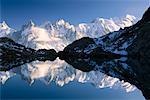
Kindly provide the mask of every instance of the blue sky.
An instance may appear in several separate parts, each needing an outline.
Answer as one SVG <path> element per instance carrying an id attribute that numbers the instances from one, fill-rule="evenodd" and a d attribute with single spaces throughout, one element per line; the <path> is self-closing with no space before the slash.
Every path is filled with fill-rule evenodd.
<path id="1" fill-rule="evenodd" d="M 148 0 L 1 0 L 1 9 L 0 7 L 1 13 L 1 21 L 6 21 L 9 25 L 10 26 L 16 29 L 20 28 L 22 24 L 23 24 L 27 23 L 31 18 L 36 24 L 40 24 L 45 22 L 46 21 L 54 22 L 59 19 L 63 19 L 70 22 L 72 24 L 77 24 L 83 22 L 90 22 L 94 19 L 98 17 L 108 18 L 115 17 L 122 17 L 126 15 L 126 14 L 130 14 L 135 16 L 140 19 L 142 15 L 146 9 L 150 5 L 150 1 Z"/>

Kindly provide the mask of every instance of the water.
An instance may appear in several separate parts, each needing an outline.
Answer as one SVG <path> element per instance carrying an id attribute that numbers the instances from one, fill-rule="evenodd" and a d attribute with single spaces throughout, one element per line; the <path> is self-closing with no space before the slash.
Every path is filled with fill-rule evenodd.
<path id="1" fill-rule="evenodd" d="M 63 87 L 59 87 L 55 85 L 57 84 L 52 83 L 49 85 L 45 85 L 38 81 L 34 84 L 35 85 L 30 86 L 19 78 L 19 76 L 18 76 L 11 79 L 1 88 L 2 96 L 3 99 L 10 98 L 8 99 L 26 98 L 33 99 L 31 98 L 51 99 L 82 99 L 80 98 L 89 99 L 93 99 L 106 100 L 110 99 L 127 100 L 135 100 L 133 99 L 140 100 L 144 100 L 143 96 L 141 95 L 140 91 L 136 90 L 136 91 L 130 93 L 126 93 L 125 91 L 117 89 L 107 89 L 109 88 L 103 89 L 97 89 L 94 87 L 88 84 L 81 84 L 76 82 L 72 82 L 67 85 Z M 17 85 L 16 83 L 17 81 Z"/>
<path id="2" fill-rule="evenodd" d="M 9 100 L 16 99 L 54 99 L 84 99 L 89 99 L 94 100 L 92 99 L 105 100 L 144 100 L 144 98 L 141 92 L 137 89 L 132 92 L 127 93 L 124 88 L 122 88 L 118 82 L 118 81 L 112 86 L 110 86 L 111 82 L 116 79 L 113 79 L 112 77 L 111 81 L 106 81 L 102 83 L 104 83 L 108 82 L 105 86 L 104 88 L 96 86 L 103 82 L 99 82 L 96 80 L 102 81 L 102 78 L 103 80 L 105 74 L 102 73 L 98 71 L 99 72 L 93 71 L 87 72 L 83 72 L 75 68 L 64 61 L 57 59 L 54 61 L 48 61 L 44 62 L 34 61 L 27 64 L 22 65 L 15 68 L 13 68 L 9 71 L 16 73 L 17 74 L 13 76 L 8 79 L 5 83 L 5 84 L 1 85 L 1 98 L 2 100 L 11 99 Z M 101 76 L 101 78 L 98 77 Z"/>

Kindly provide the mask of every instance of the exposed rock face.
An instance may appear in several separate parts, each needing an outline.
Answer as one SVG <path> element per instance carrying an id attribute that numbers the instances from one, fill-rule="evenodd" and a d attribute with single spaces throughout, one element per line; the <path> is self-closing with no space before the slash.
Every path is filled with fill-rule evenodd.
<path id="1" fill-rule="evenodd" d="M 126 62 L 130 67 L 133 71 L 133 73 L 130 77 L 131 80 L 130 81 L 131 84 L 135 84 L 135 86 L 139 88 L 142 92 L 145 98 L 149 99 L 150 97 L 150 79 L 149 81 L 150 77 L 150 59 L 146 57 L 138 57 L 140 58 L 134 57 L 129 57 Z"/>
<path id="2" fill-rule="evenodd" d="M 39 60 L 43 60 L 41 61 L 45 60 L 49 60 L 52 61 L 56 59 L 57 55 L 57 52 L 53 49 L 48 50 L 46 49 L 40 49 L 36 51 L 34 52 L 36 53 L 34 53 L 38 59 Z"/>
<path id="3" fill-rule="evenodd" d="M 135 31 L 135 32 L 137 35 L 136 39 L 133 41 L 132 45 L 127 48 L 127 52 L 128 51 L 130 55 L 138 55 L 142 57 L 146 57 L 150 58 L 150 41 L 149 43 L 150 39 L 150 34 L 149 36 L 150 32 L 150 7 L 143 16 L 142 20 L 138 22 L 140 23 L 137 23 L 141 25 L 138 26 L 134 28 L 136 28 L 139 30 Z"/>
<path id="4" fill-rule="evenodd" d="M 20 65 L 21 64 L 25 64 L 23 63 L 30 62 L 32 59 L 33 61 L 34 54 L 33 56 L 34 50 L 29 48 L 25 48 L 25 47 L 21 45 L 16 43 L 12 40 L 8 38 L 4 37 L 2 38 L 0 38 L 0 65 L 5 66 L 5 68 L 1 68 L 1 70 L 5 70 L 15 66 L 16 64 Z M 9 63 L 9 67 L 8 65 Z"/>
<path id="5" fill-rule="evenodd" d="M 138 30 L 134 32 L 138 35 L 137 36 L 134 40 L 132 44 L 127 48 L 127 50 L 129 54 L 129 55 L 133 55 L 131 59 L 131 56 L 127 61 L 134 71 L 137 78 L 138 76 L 138 79 L 137 79 L 139 83 L 140 84 L 136 86 L 142 91 L 142 92 L 146 99 L 150 99 L 150 74 L 149 76 L 150 72 L 150 41 L 149 43 L 150 39 L 150 34 L 149 36 L 150 30 L 150 6 L 143 16 L 143 17 L 137 24 L 140 26 L 135 28 L 139 29 Z M 140 64 L 136 63 L 138 62 L 142 62 Z"/>
<path id="6" fill-rule="evenodd" d="M 69 45 L 62 51 L 58 53 L 60 58 L 63 59 L 67 59 L 64 57 L 72 57 L 77 59 L 78 58 L 100 58 L 104 59 L 102 58 L 108 59 L 119 58 L 122 56 L 119 54 L 112 53 L 108 51 L 104 51 L 101 46 L 99 46 L 95 45 L 95 43 L 93 39 L 88 37 L 84 37 L 84 38 L 78 40 Z"/>
<path id="7" fill-rule="evenodd" d="M 14 42 L 14 41 L 6 37 L 2 37 L 1 39 L 0 37 L 0 65 L 3 66 L 4 66 L 4 68 L 0 68 L 1 72 L 3 70 L 7 70 L 13 68 L 11 67 L 16 67 L 23 64 L 28 63 L 35 60 L 55 60 L 57 56 L 56 51 L 53 49 L 48 50 L 44 49 L 37 50 L 37 51 L 33 49 L 29 48 L 27 48 L 24 46 Z"/>
<path id="8" fill-rule="evenodd" d="M 130 56 L 131 54 L 132 56 L 132 60 L 129 58 L 127 61 L 132 68 L 136 73 L 137 78 L 138 76 L 139 83 L 139 87 L 145 97 L 145 98 L 150 99 L 150 74 L 149 76 L 150 72 L 150 41 L 149 43 L 150 39 L 150 34 L 149 36 L 150 32 L 150 8 L 148 8 L 148 9 L 143 16 L 143 18 L 136 24 L 140 25 L 134 28 L 137 28 L 137 31 L 134 32 L 137 36 L 134 40 L 132 44 L 127 48 L 127 50 Z M 137 64 L 137 62 L 142 62 L 139 64 Z"/>
<path id="9" fill-rule="evenodd" d="M 72 57 L 76 57 L 83 58 L 87 56 L 85 52 L 84 51 L 84 50 L 88 45 L 96 43 L 93 41 L 93 39 L 86 37 L 84 38 L 83 38 L 74 42 L 66 47 L 63 51 L 63 53 L 59 53 L 59 56 L 64 57 L 68 57 L 63 55 L 67 55 L 71 57 L 72 55 Z"/>

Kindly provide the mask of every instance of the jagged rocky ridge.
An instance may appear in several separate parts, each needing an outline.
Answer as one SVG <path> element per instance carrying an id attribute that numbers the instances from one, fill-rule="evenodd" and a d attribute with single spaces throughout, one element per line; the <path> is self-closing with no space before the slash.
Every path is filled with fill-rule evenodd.
<path id="1" fill-rule="evenodd" d="M 116 77 L 129 82 L 133 84 L 137 86 L 134 82 L 132 83 L 130 79 L 128 81 L 127 78 L 123 75 L 122 75 L 123 71 L 126 71 L 124 67 L 125 65 L 123 64 L 122 70 L 119 68 L 122 72 L 117 72 L 119 71 L 111 66 L 116 65 L 114 64 L 110 64 L 113 58 L 114 59 L 121 59 L 121 57 L 126 57 L 130 55 L 129 51 L 128 53 L 128 48 L 132 46 L 133 43 L 136 45 L 137 34 L 132 34 L 138 31 L 139 31 L 139 26 L 141 30 L 141 26 L 145 25 L 146 21 L 143 21 L 148 19 L 148 17 L 143 17 L 144 20 L 139 21 L 138 23 L 132 26 L 132 20 L 130 19 L 130 15 L 126 20 L 116 24 L 111 20 L 97 19 L 92 22 L 93 23 L 87 24 L 80 24 L 79 27 L 74 28 L 73 26 L 66 23 L 62 20 L 58 21 L 55 25 L 47 24 L 43 26 L 38 27 L 32 22 L 26 25 L 24 25 L 20 31 L 13 32 L 5 36 L 12 38 L 16 43 L 23 44 L 26 46 L 24 47 L 29 47 L 37 50 L 40 49 L 48 49 L 53 48 L 57 51 L 63 50 L 63 48 L 67 45 L 72 42 L 73 43 L 68 46 L 64 49 L 64 51 L 58 53 L 58 54 L 61 59 L 64 59 L 70 64 L 75 66 L 72 66 L 83 71 L 86 71 L 97 70 L 107 74 L 106 76 L 103 74 L 95 74 L 98 72 L 93 72 L 97 77 L 99 76 L 102 83 L 102 84 L 109 83 L 106 86 L 112 86 L 107 79 L 111 78 L 110 79 L 110 82 L 115 83 L 113 77 Z M 34 78 L 32 75 L 32 71 L 34 72 L 35 71 L 34 67 L 36 67 L 40 69 L 40 66 L 42 66 L 40 62 L 34 62 L 32 63 L 23 65 L 21 71 L 24 77 L 25 78 L 31 83 L 33 82 Z M 64 66 L 57 70 L 59 71 L 63 71 L 63 74 L 64 78 L 60 79 L 61 81 L 56 81 L 58 82 L 57 84 L 61 83 L 61 85 L 69 82 L 70 81 L 74 80 L 74 74 L 72 74 L 73 76 L 69 78 L 69 76 L 67 79 L 67 73 L 71 72 L 70 71 L 70 69 L 65 75 L 64 71 L 71 67 L 66 67 L 64 62 L 60 63 Z M 91 62 L 89 68 L 82 67 L 78 66 L 76 67 L 74 63 L 73 62 L 77 60 L 81 61 L 77 65 L 81 63 L 82 60 L 89 61 Z M 96 58 L 100 57 L 103 60 L 97 62 L 101 65 L 101 64 L 104 66 L 99 66 L 95 67 L 96 66 L 92 63 L 97 61 L 93 60 L 88 60 L 88 58 Z M 49 76 L 53 74 L 58 75 L 55 70 L 54 72 L 56 73 L 50 72 L 52 74 L 45 74 Z M 128 71 L 130 71 L 132 76 L 132 68 L 128 67 L 127 66 Z M 124 28 L 125 26 L 131 26 L 131 27 L 123 29 L 119 30 L 120 28 Z M 94 37 L 94 39 L 90 38 L 84 38 L 81 37 L 86 37 L 84 36 Z M 73 41 L 79 38 L 83 38 L 78 41 L 73 42 Z M 50 66 L 52 64 L 51 62 L 45 65 L 46 66 Z M 76 70 L 72 73 L 78 73 L 79 71 L 80 70 Z M 97 83 L 101 87 L 106 87 L 104 86 L 99 83 Z M 103 37 L 97 38 L 95 38 L 95 36 L 99 36 Z M 128 62 L 132 61 L 133 60 L 128 60 L 124 62 Z M 45 37 L 40 36 L 40 32 Z M 131 66 L 135 65 L 130 63 L 130 67 Z M 102 35 L 108 33 L 109 33 L 109 34 L 102 36 Z M 43 76 L 39 76 L 39 78 L 45 77 Z M 106 81 L 102 82 L 103 78 L 104 80 L 106 79 Z M 127 25 L 124 23 L 122 22 L 127 22 Z M 118 32 L 114 32 L 113 31 L 117 31 L 118 29 L 119 31 Z M 56 63 L 59 65 L 60 61 Z M 92 77 L 93 76 L 89 75 L 88 77 Z M 145 16 L 149 16 L 147 13 Z M 116 73 L 118 75 L 112 75 Z M 108 75 L 113 76 L 111 77 L 107 76 Z M 96 83 L 97 82 L 95 79 L 95 85 Z M 82 29 L 80 30 L 80 32 L 78 28 Z M 68 58 L 65 57 L 66 54 Z M 94 33 L 95 34 L 90 34 L 90 33 Z M 149 93 L 147 92 L 142 92 L 145 93 Z M 114 33 L 110 33 L 108 32 L 112 32 Z M 92 67 L 92 69 L 88 69 Z M 140 87 L 137 88 L 141 89 Z M 121 73 L 122 76 L 120 76 Z M 137 80 L 136 77 L 135 80 Z M 44 29 L 47 28 L 46 30 Z M 148 45 L 147 48 L 149 47 Z M 75 58 L 70 58 L 73 57 Z M 107 62 L 109 63 L 104 63 Z M 85 69 L 87 70 L 82 70 Z"/>

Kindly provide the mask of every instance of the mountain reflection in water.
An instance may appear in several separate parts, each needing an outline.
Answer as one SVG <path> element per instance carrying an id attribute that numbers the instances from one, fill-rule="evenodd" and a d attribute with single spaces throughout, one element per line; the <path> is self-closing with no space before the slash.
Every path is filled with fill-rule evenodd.
<path id="1" fill-rule="evenodd" d="M 116 59 L 112 60 L 108 60 L 93 59 L 87 58 L 89 59 L 66 59 L 66 62 L 57 58 L 56 60 L 52 61 L 35 61 L 28 63 L 26 63 L 20 66 L 20 64 L 22 61 L 16 65 L 12 67 L 11 64 L 7 64 L 7 66 L 5 62 L 6 67 L 1 67 L 1 77 L 2 80 L 0 81 L 3 83 L 15 73 L 21 76 L 23 80 L 27 81 L 30 85 L 31 84 L 36 80 L 39 80 L 45 83 L 45 84 L 49 84 L 50 82 L 54 81 L 57 85 L 62 86 L 72 81 L 77 81 L 83 83 L 90 83 L 99 88 L 112 87 L 119 85 L 119 86 L 123 86 L 127 92 L 135 90 L 135 86 L 129 84 L 128 82 L 120 81 L 118 78 L 123 79 L 124 79 L 124 77 L 120 75 L 126 72 L 125 71 L 131 72 L 131 76 L 132 75 L 132 71 L 125 62 L 126 62 L 127 58 Z M 117 77 L 116 78 L 112 78 L 115 77 Z"/>
<path id="2" fill-rule="evenodd" d="M 61 46 L 65 47 L 63 51 L 59 50 L 55 51 L 55 50 L 43 47 L 43 41 L 47 47 L 48 42 L 51 38 L 41 41 L 40 42 L 41 38 L 36 39 L 33 41 L 27 42 L 27 44 L 33 43 L 35 47 L 28 45 L 23 47 L 24 42 L 19 43 L 7 37 L 0 38 L 0 80 L 3 85 L 9 78 L 14 76 L 15 74 L 20 75 L 22 79 L 26 81 L 31 85 L 38 79 L 46 84 L 53 82 L 60 86 L 64 86 L 72 81 L 83 83 L 90 83 L 98 88 L 113 87 L 119 86 L 124 87 L 127 92 L 135 90 L 135 86 L 141 91 L 145 99 L 150 99 L 150 67 L 149 69 L 150 61 L 150 45 L 149 41 L 150 37 L 149 38 L 150 20 L 150 8 L 149 8 L 144 14 L 141 20 L 132 26 L 121 29 L 115 32 L 109 33 L 103 36 L 98 38 L 84 37 L 76 40 L 70 44 L 68 43 L 66 46 L 62 45 Z M 33 31 L 33 35 L 38 32 L 32 30 Z M 48 37 L 48 33 L 45 33 L 45 36 Z M 60 45 L 58 46 L 53 46 L 58 48 Z M 61 43 L 60 41 L 55 44 Z M 51 44 L 48 44 L 50 47 L 51 48 Z M 35 26 L 32 24 L 33 28 Z M 60 59 L 56 58 L 59 57 Z"/>
<path id="3" fill-rule="evenodd" d="M 39 80 L 47 85 L 54 81 L 58 86 L 63 86 L 73 81 L 81 83 L 89 83 L 98 88 L 107 88 L 105 87 L 114 88 L 122 88 L 128 92 L 134 91 L 140 82 L 148 82 L 148 81 L 146 74 L 144 79 L 142 76 L 145 72 L 141 72 L 140 68 L 145 69 L 148 68 L 149 62 L 148 58 L 139 59 L 122 57 L 123 58 L 115 59 L 109 59 L 111 60 L 105 59 L 98 59 L 94 58 L 80 59 L 69 58 L 64 60 L 59 60 L 61 59 L 57 58 L 53 61 L 48 60 L 40 61 L 36 60 L 36 61 L 29 60 L 27 61 L 23 61 L 21 60 L 15 65 L 10 62 L 8 63 L 2 59 L 1 64 L 0 71 L 1 69 L 0 76 L 1 80 L 0 80 L 2 84 L 5 84 L 5 82 L 17 74 L 17 75 L 21 76 L 22 80 L 27 81 L 31 86 L 35 81 Z M 6 66 L 1 66 L 4 64 Z M 137 66 L 138 67 L 133 67 L 133 66 Z"/>

